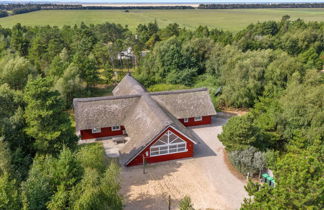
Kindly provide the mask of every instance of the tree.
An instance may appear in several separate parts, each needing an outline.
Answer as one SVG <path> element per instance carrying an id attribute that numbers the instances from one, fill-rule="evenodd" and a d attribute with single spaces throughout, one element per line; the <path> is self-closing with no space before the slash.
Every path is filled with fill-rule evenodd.
<path id="1" fill-rule="evenodd" d="M 69 56 L 68 52 L 66 48 L 64 48 L 60 54 L 55 56 L 48 69 L 45 74 L 54 77 L 60 77 L 64 74 L 64 70 L 68 67 L 69 63 Z"/>
<path id="2" fill-rule="evenodd" d="M 22 24 L 19 23 L 14 26 L 13 25 L 10 42 L 10 46 L 21 56 L 25 56 L 28 54 L 29 42 L 29 41 L 26 36 L 27 28 L 20 25 Z"/>
<path id="3" fill-rule="evenodd" d="M 73 61 L 77 66 L 80 71 L 80 78 L 87 83 L 87 87 L 93 87 L 99 80 L 98 67 L 97 69 L 96 61 L 93 55 L 87 56 L 85 57 L 81 55 L 83 54 L 76 54 Z"/>
<path id="4" fill-rule="evenodd" d="M 97 170 L 90 168 L 86 168 L 84 176 L 82 180 L 74 189 L 72 193 L 72 208 L 77 209 L 111 209 L 122 210 L 122 202 L 120 197 L 118 193 L 119 189 L 119 185 L 117 181 L 118 172 L 118 168 L 116 164 L 112 163 L 112 164 L 106 172 L 102 178 Z"/>
<path id="5" fill-rule="evenodd" d="M 185 196 L 184 198 L 180 200 L 179 205 L 179 209 L 182 210 L 194 210 L 193 206 L 191 202 L 191 198 L 189 196 Z"/>
<path id="6" fill-rule="evenodd" d="M 53 88 L 60 92 L 60 94 L 65 103 L 66 107 L 71 107 L 72 102 L 73 98 L 75 98 L 81 95 L 81 91 L 83 90 L 82 82 L 79 75 L 79 71 L 78 67 L 74 64 L 72 62 L 64 72 L 63 76 L 56 81 Z"/>
<path id="7" fill-rule="evenodd" d="M 8 173 L 3 175 L 0 175 L 0 209 L 18 209 L 22 208 L 19 206 L 21 205 L 20 201 L 18 188 L 16 183 L 15 180 L 10 180 Z"/>
<path id="8" fill-rule="evenodd" d="M 74 129 L 71 127 L 71 123 L 67 113 L 64 110 L 63 103 L 59 96 L 59 92 L 51 90 L 51 83 L 48 79 L 40 78 L 28 83 L 25 89 L 24 99 L 27 105 L 25 113 L 25 116 L 27 124 L 26 133 L 35 139 L 34 148 L 41 153 L 49 153 L 54 154 L 59 152 L 63 147 L 65 145 L 71 148 L 75 146 L 77 139 L 74 133 Z"/>
<path id="9" fill-rule="evenodd" d="M 218 137 L 220 140 L 225 146 L 227 150 L 231 151 L 245 149 L 251 145 L 256 145 L 258 140 L 259 130 L 258 128 L 253 125 L 251 116 L 248 114 L 245 115 L 231 118 L 228 122 L 223 128 L 223 131 Z"/>
<path id="10" fill-rule="evenodd" d="M 324 189 L 323 185 L 324 179 L 322 175 L 323 171 L 322 163 L 319 151 L 323 149 L 323 145 L 321 145 L 317 152 L 309 150 L 307 151 L 300 151 L 297 153 L 289 153 L 280 158 L 276 165 L 275 172 L 276 186 L 274 188 L 264 185 L 258 191 L 254 190 L 250 190 L 249 193 L 253 195 L 254 199 L 246 199 L 241 209 L 299 209 L 303 208 L 316 209 L 322 209 L 324 205 L 322 197 Z"/>
<path id="11" fill-rule="evenodd" d="M 55 170 L 55 174 L 53 174 L 53 181 L 57 189 L 50 202 L 47 203 L 47 207 L 50 209 L 65 209 L 68 205 L 69 207 L 70 192 L 75 185 L 79 182 L 82 176 L 83 172 L 82 168 L 80 164 L 75 157 L 75 156 L 68 148 L 63 148 L 58 159 L 54 163 Z"/>
<path id="12" fill-rule="evenodd" d="M 29 78 L 34 78 L 37 73 L 37 72 L 32 66 L 27 59 L 18 56 L 16 57 L 8 57 L 10 56 L 3 58 L 0 63 L 0 83 L 6 83 L 13 89 L 23 89 L 27 82 Z"/>
<path id="13" fill-rule="evenodd" d="M 77 159 L 80 163 L 83 168 L 93 168 L 97 170 L 98 172 L 102 173 L 104 172 L 106 168 L 107 162 L 105 158 L 105 153 L 103 148 L 101 144 L 91 144 L 89 145 L 80 147 L 78 152 L 76 153 L 76 157 Z"/>

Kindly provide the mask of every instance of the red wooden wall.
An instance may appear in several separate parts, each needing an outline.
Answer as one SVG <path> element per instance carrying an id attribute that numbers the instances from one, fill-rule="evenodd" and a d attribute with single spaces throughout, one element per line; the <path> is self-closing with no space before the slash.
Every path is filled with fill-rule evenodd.
<path id="1" fill-rule="evenodd" d="M 184 122 L 184 119 L 179 119 L 180 122 L 186 126 L 195 126 L 202 125 L 211 124 L 212 122 L 212 117 L 210 116 L 203 116 L 201 121 L 194 121 L 194 118 L 188 118 L 188 122 Z"/>
<path id="2" fill-rule="evenodd" d="M 122 135 L 123 134 L 123 130 L 125 130 L 125 127 L 123 126 L 121 126 L 121 130 L 116 131 L 112 131 L 112 128 L 110 127 L 101 128 L 101 132 L 99 133 L 92 133 L 92 131 L 91 129 L 83 130 L 80 131 L 81 138 L 82 140 L 98 138 L 112 136 Z"/>
<path id="3" fill-rule="evenodd" d="M 156 138 L 152 143 L 148 146 L 129 163 L 128 162 L 127 166 L 133 166 L 143 164 L 143 156 L 144 154 L 147 163 L 151 163 L 165 161 L 183 158 L 193 157 L 194 147 L 194 143 L 178 132 L 174 129 L 170 127 Z M 187 152 L 178 153 L 165 155 L 150 157 L 150 146 L 156 142 L 167 130 L 169 130 L 179 137 L 187 142 Z M 147 151 L 148 155 L 145 155 Z"/>

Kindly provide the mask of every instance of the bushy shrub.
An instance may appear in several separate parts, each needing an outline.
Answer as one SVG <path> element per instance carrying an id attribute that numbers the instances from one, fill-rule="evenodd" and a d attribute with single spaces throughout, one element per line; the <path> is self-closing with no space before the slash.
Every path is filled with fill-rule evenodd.
<path id="1" fill-rule="evenodd" d="M 253 147 L 249 147 L 248 149 L 242 150 L 233 151 L 229 153 L 229 158 L 233 164 L 242 174 L 246 174 L 248 173 L 253 176 L 254 175 L 260 173 L 260 171 L 266 167 L 266 153 L 258 151 L 257 149 Z"/>

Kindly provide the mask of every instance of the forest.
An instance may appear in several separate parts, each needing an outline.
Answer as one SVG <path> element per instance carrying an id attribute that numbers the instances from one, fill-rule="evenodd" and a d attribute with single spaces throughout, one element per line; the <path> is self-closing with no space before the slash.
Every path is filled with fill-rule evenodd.
<path id="1" fill-rule="evenodd" d="M 273 169 L 276 180 L 275 188 L 249 181 L 246 189 L 253 199 L 245 199 L 242 209 L 322 209 L 324 205 L 323 153 L 324 149 L 324 73 L 320 73 L 324 63 L 324 22 L 305 22 L 301 19 L 291 20 L 289 16 L 283 16 L 281 21 L 268 21 L 250 25 L 238 33 L 233 33 L 201 26 L 194 30 L 182 29 L 176 22 L 160 29 L 157 22 L 138 25 L 135 33 L 126 27 L 111 23 L 57 27 L 47 26 L 25 26 L 18 24 L 11 28 L 0 28 L 0 209 L 122 209 L 122 198 L 119 193 L 118 164 L 113 160 L 106 160 L 101 144 L 78 145 L 71 111 L 73 97 L 99 96 L 103 86 L 108 92 L 121 77 L 113 72 L 123 71 L 131 64 L 132 74 L 150 90 L 166 90 L 195 87 L 208 87 L 214 103 L 218 110 L 232 108 L 248 110 L 248 114 L 230 119 L 219 138 L 222 142 L 233 165 L 244 175 L 248 173 L 257 177 L 261 169 L 268 168 Z M 131 47 L 137 61 L 126 64 L 117 59 L 117 54 Z"/>

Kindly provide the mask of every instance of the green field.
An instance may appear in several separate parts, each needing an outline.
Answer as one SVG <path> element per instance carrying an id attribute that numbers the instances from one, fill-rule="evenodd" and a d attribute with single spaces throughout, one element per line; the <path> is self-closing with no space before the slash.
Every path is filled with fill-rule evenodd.
<path id="1" fill-rule="evenodd" d="M 24 14 L 12 16 L 0 19 L 0 24 L 4 27 L 11 27 L 17 23 L 20 23 L 24 25 L 54 25 L 58 26 L 80 24 L 82 21 L 88 24 L 104 23 L 105 22 L 119 23 L 123 25 L 128 25 L 131 30 L 134 30 L 138 24 L 151 22 L 156 20 L 161 27 L 166 26 L 167 24 L 175 22 L 186 28 L 194 28 L 200 25 L 205 25 L 211 27 L 215 27 L 236 32 L 247 26 L 248 24 L 267 20 L 279 20 L 284 15 L 288 14 L 294 19 L 300 18 L 306 21 L 324 21 L 324 8 L 319 9 L 244 9 L 222 10 L 200 10 L 196 9 L 192 10 L 130 10 L 128 14 L 122 10 L 63 10 L 45 11 L 45 10 Z"/>

